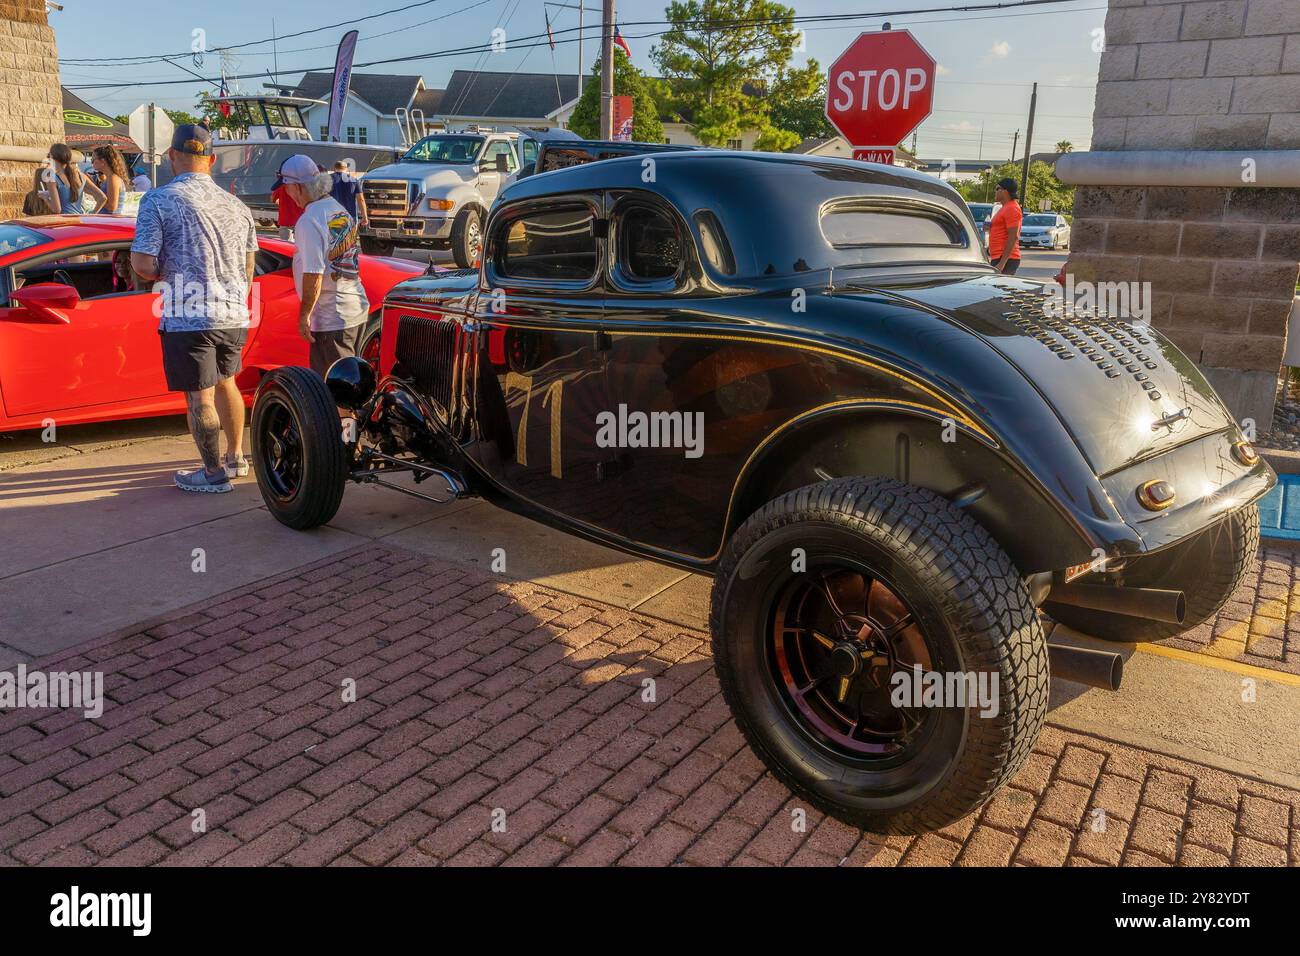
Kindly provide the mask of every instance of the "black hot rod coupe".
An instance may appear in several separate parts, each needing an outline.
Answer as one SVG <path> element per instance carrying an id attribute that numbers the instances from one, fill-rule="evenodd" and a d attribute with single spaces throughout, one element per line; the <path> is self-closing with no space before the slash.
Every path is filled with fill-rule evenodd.
<path id="1" fill-rule="evenodd" d="M 713 576 L 711 626 L 715 669 L 735 719 L 755 751 L 794 792 L 838 818 L 874 831 L 911 833 L 941 827 L 984 803 L 1025 761 L 1048 709 L 1049 650 L 1039 612 L 1103 637 L 1134 641 L 1166 636 L 1214 615 L 1255 558 L 1259 499 L 1275 481 L 1196 367 L 1153 328 L 1101 309 L 1049 308 L 1044 286 L 993 271 L 968 211 L 951 187 L 919 173 L 843 160 L 695 150 L 613 159 L 531 176 L 506 190 L 488 217 L 482 267 L 415 278 L 397 285 L 384 303 L 379 366 L 344 358 L 322 380 L 297 367 L 268 373 L 257 393 L 252 426 L 256 476 L 269 511 L 287 526 L 306 530 L 333 518 L 347 481 L 383 483 L 397 471 L 448 489 L 433 500 L 476 494 L 565 531 L 638 555 Z M 1100 686 L 1117 686 L 1117 655 L 1051 647 L 1051 673 Z M 353 410 L 356 426 L 340 435 L 338 406 Z"/>

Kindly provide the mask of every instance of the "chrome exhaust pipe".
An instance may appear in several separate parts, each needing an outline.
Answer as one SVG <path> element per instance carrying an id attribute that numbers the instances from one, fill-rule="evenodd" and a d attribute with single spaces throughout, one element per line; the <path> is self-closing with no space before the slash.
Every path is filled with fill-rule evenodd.
<path id="1" fill-rule="evenodd" d="M 1185 619 L 1186 605 L 1185 594 L 1181 591 L 1077 583 L 1054 585 L 1046 597 L 1047 602 L 1121 614 L 1181 625 Z"/>
<path id="2" fill-rule="evenodd" d="M 1048 647 L 1051 677 L 1063 679 L 1106 690 L 1115 691 L 1119 689 L 1123 673 L 1123 659 L 1118 653 L 1050 643 Z"/>

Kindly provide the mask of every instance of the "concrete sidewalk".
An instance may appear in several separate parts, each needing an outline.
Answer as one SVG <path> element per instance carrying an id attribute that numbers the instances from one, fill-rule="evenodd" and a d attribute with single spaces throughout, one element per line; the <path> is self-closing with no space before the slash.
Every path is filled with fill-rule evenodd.
<path id="1" fill-rule="evenodd" d="M 508 574 L 682 623 L 702 627 L 707 613 L 707 581 L 558 533 L 474 500 L 439 506 L 375 487 L 349 486 L 340 514 L 326 527 L 311 533 L 292 532 L 267 516 L 253 477 L 239 481 L 229 495 L 185 495 L 171 485 L 175 469 L 194 466 L 193 444 L 185 434 L 131 441 L 105 440 L 88 452 L 38 448 L 37 462 L 0 472 L 0 622 L 0 666 L 62 650 L 236 587 L 254 584 L 276 574 L 372 540 L 390 541 L 411 549 L 487 568 L 497 547 L 505 548 Z"/>

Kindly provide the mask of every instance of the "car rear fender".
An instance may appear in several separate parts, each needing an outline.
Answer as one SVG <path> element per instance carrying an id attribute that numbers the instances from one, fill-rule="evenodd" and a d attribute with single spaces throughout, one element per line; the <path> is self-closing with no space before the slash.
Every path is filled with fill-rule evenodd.
<path id="1" fill-rule="evenodd" d="M 1032 477 L 1032 470 L 1012 455 L 954 424 L 920 411 L 878 407 L 863 402 L 801 417 L 778 431 L 777 436 L 758 451 L 742 472 L 727 520 L 728 535 L 762 505 L 788 491 L 829 478 L 860 475 L 889 477 L 932 490 L 967 509 L 999 542 L 1024 574 L 1062 569 L 1091 560 L 1095 547 L 1116 554 L 1141 549 L 1136 534 L 1109 505 L 1099 484 L 1091 498 L 1097 513 L 1089 516 L 1071 511 Z M 1080 478 L 1097 484 L 1090 473 Z"/>

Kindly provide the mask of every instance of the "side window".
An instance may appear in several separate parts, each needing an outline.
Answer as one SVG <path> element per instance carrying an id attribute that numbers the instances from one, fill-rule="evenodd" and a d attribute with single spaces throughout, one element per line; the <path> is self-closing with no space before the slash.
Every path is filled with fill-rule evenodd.
<path id="1" fill-rule="evenodd" d="M 511 144 L 507 141 L 498 140 L 491 143 L 488 147 L 484 158 L 490 163 L 495 163 L 495 156 L 504 154 L 507 158 L 508 168 L 511 172 L 518 168 L 518 161 Z"/>
<path id="2" fill-rule="evenodd" d="M 19 289 L 27 285 L 42 283 L 64 284 L 75 288 L 83 300 L 125 292 L 148 291 L 149 285 L 137 290 L 129 264 L 129 243 L 118 247 L 101 247 L 81 253 L 72 250 L 56 259 L 15 267 L 13 271 L 13 289 Z"/>
<path id="3" fill-rule="evenodd" d="M 524 165 L 531 165 L 535 162 L 538 151 L 538 144 L 536 140 L 531 139 L 527 139 L 522 142 L 521 150 Z"/>
<path id="4" fill-rule="evenodd" d="M 677 275 L 684 258 L 683 241 L 675 222 L 669 214 L 654 206 L 637 204 L 627 208 L 620 218 L 618 229 L 619 264 L 628 277 L 638 280 L 655 280 L 670 279 Z"/>
<path id="5" fill-rule="evenodd" d="M 497 270 L 503 277 L 540 280 L 585 281 L 595 276 L 598 258 L 593 213 L 585 205 L 526 214 L 505 224 L 497 252 Z"/>

